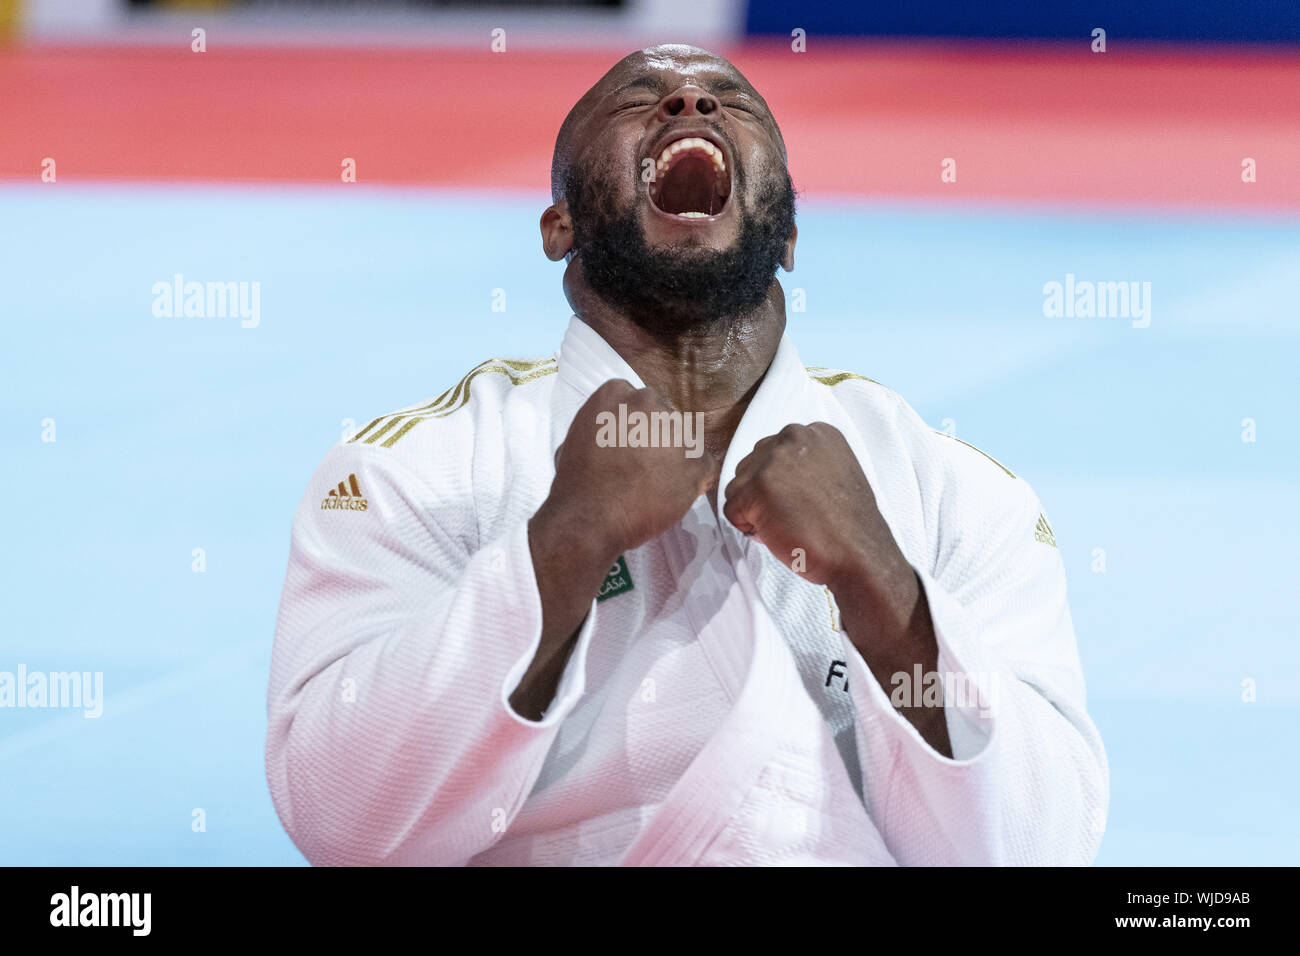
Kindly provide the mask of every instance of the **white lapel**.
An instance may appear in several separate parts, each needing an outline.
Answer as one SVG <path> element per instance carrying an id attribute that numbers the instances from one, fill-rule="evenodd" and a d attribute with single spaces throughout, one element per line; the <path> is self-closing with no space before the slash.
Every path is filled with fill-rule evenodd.
<path id="1" fill-rule="evenodd" d="M 783 335 L 770 365 L 743 416 L 729 445 L 720 474 L 718 494 L 718 513 L 722 516 L 726 501 L 726 488 L 735 476 L 738 464 L 751 453 L 759 440 L 779 432 L 787 423 L 808 424 L 822 416 L 821 404 L 813 392 L 811 382 L 791 341 Z M 751 551 L 751 541 L 724 519 L 722 523 L 730 553 L 737 564 L 742 564 Z"/>
<path id="2" fill-rule="evenodd" d="M 573 314 L 557 354 L 558 375 L 562 386 L 555 391 L 551 427 L 551 447 L 552 457 L 563 441 L 577 411 L 600 385 L 611 379 L 625 379 L 638 388 L 644 387 L 644 383 L 628 363 L 600 335 L 577 316 Z"/>
<path id="3" fill-rule="evenodd" d="M 865 444 L 850 417 L 809 375 L 788 335 L 783 335 L 774 358 L 732 438 L 722 468 L 718 502 L 720 512 L 724 505 L 726 485 L 735 477 L 737 465 L 750 454 L 759 440 L 777 433 L 787 424 L 808 424 L 823 420 L 843 433 L 873 488 L 877 486 L 877 477 Z M 736 531 L 742 548 L 747 548 L 748 541 Z"/>

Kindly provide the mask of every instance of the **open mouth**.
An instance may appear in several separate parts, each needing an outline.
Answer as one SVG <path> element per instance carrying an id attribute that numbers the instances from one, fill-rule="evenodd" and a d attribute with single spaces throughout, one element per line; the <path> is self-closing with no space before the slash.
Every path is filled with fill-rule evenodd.
<path id="1" fill-rule="evenodd" d="M 656 159 L 655 178 L 649 182 L 649 197 L 655 207 L 666 214 L 685 219 L 707 219 L 722 212 L 728 201 L 731 190 L 731 176 L 721 147 L 704 138 L 687 136 L 668 143 Z"/>

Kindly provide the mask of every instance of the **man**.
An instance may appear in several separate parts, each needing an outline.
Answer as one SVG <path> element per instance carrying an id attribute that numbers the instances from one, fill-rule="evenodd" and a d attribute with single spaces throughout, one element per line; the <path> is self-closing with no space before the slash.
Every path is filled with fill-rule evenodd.
<path id="1" fill-rule="evenodd" d="M 1058 549 L 1032 489 L 982 452 L 928 428 L 898 396 L 863 376 L 803 367 L 788 337 L 777 265 L 792 270 L 797 233 L 783 139 L 764 100 L 730 62 L 695 48 L 670 44 L 628 55 L 579 100 L 559 131 L 552 171 L 553 202 L 540 219 L 545 255 L 567 262 L 563 288 L 575 314 L 555 358 L 487 361 L 438 398 L 377 419 L 327 455 L 298 512 L 278 625 L 269 692 L 268 781 L 281 822 L 308 859 L 317 864 L 1086 864 L 1100 842 L 1109 785 L 1104 750 L 1088 715 Z"/>

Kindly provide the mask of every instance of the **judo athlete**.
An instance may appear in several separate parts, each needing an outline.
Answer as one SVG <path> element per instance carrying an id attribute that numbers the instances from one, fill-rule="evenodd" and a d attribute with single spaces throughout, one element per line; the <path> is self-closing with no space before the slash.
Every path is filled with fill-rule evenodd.
<path id="1" fill-rule="evenodd" d="M 553 357 L 487 360 L 442 395 L 376 419 L 325 455 L 295 518 L 271 667 L 266 765 L 271 793 L 284 828 L 311 863 L 335 865 L 926 865 L 1091 863 L 1103 833 L 1109 780 L 1104 749 L 1088 713 L 1058 544 L 1033 489 L 985 453 L 928 427 L 898 395 L 867 377 L 803 364 L 789 335 L 777 268 L 793 269 L 797 234 L 783 137 L 763 98 L 729 61 L 693 47 L 666 44 L 626 56 L 578 101 L 560 128 L 552 168 L 553 203 L 540 218 L 544 254 L 564 264 L 563 288 L 574 315 Z"/>

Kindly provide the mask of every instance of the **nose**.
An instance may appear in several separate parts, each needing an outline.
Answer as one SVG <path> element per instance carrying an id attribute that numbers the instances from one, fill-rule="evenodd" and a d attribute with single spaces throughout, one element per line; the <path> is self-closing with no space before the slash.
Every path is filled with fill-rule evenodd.
<path id="1" fill-rule="evenodd" d="M 708 115 L 715 113 L 719 110 L 719 103 L 712 95 L 695 86 L 685 86 L 679 88 L 666 96 L 660 102 L 658 108 L 659 118 L 663 120 L 679 116 Z"/>

